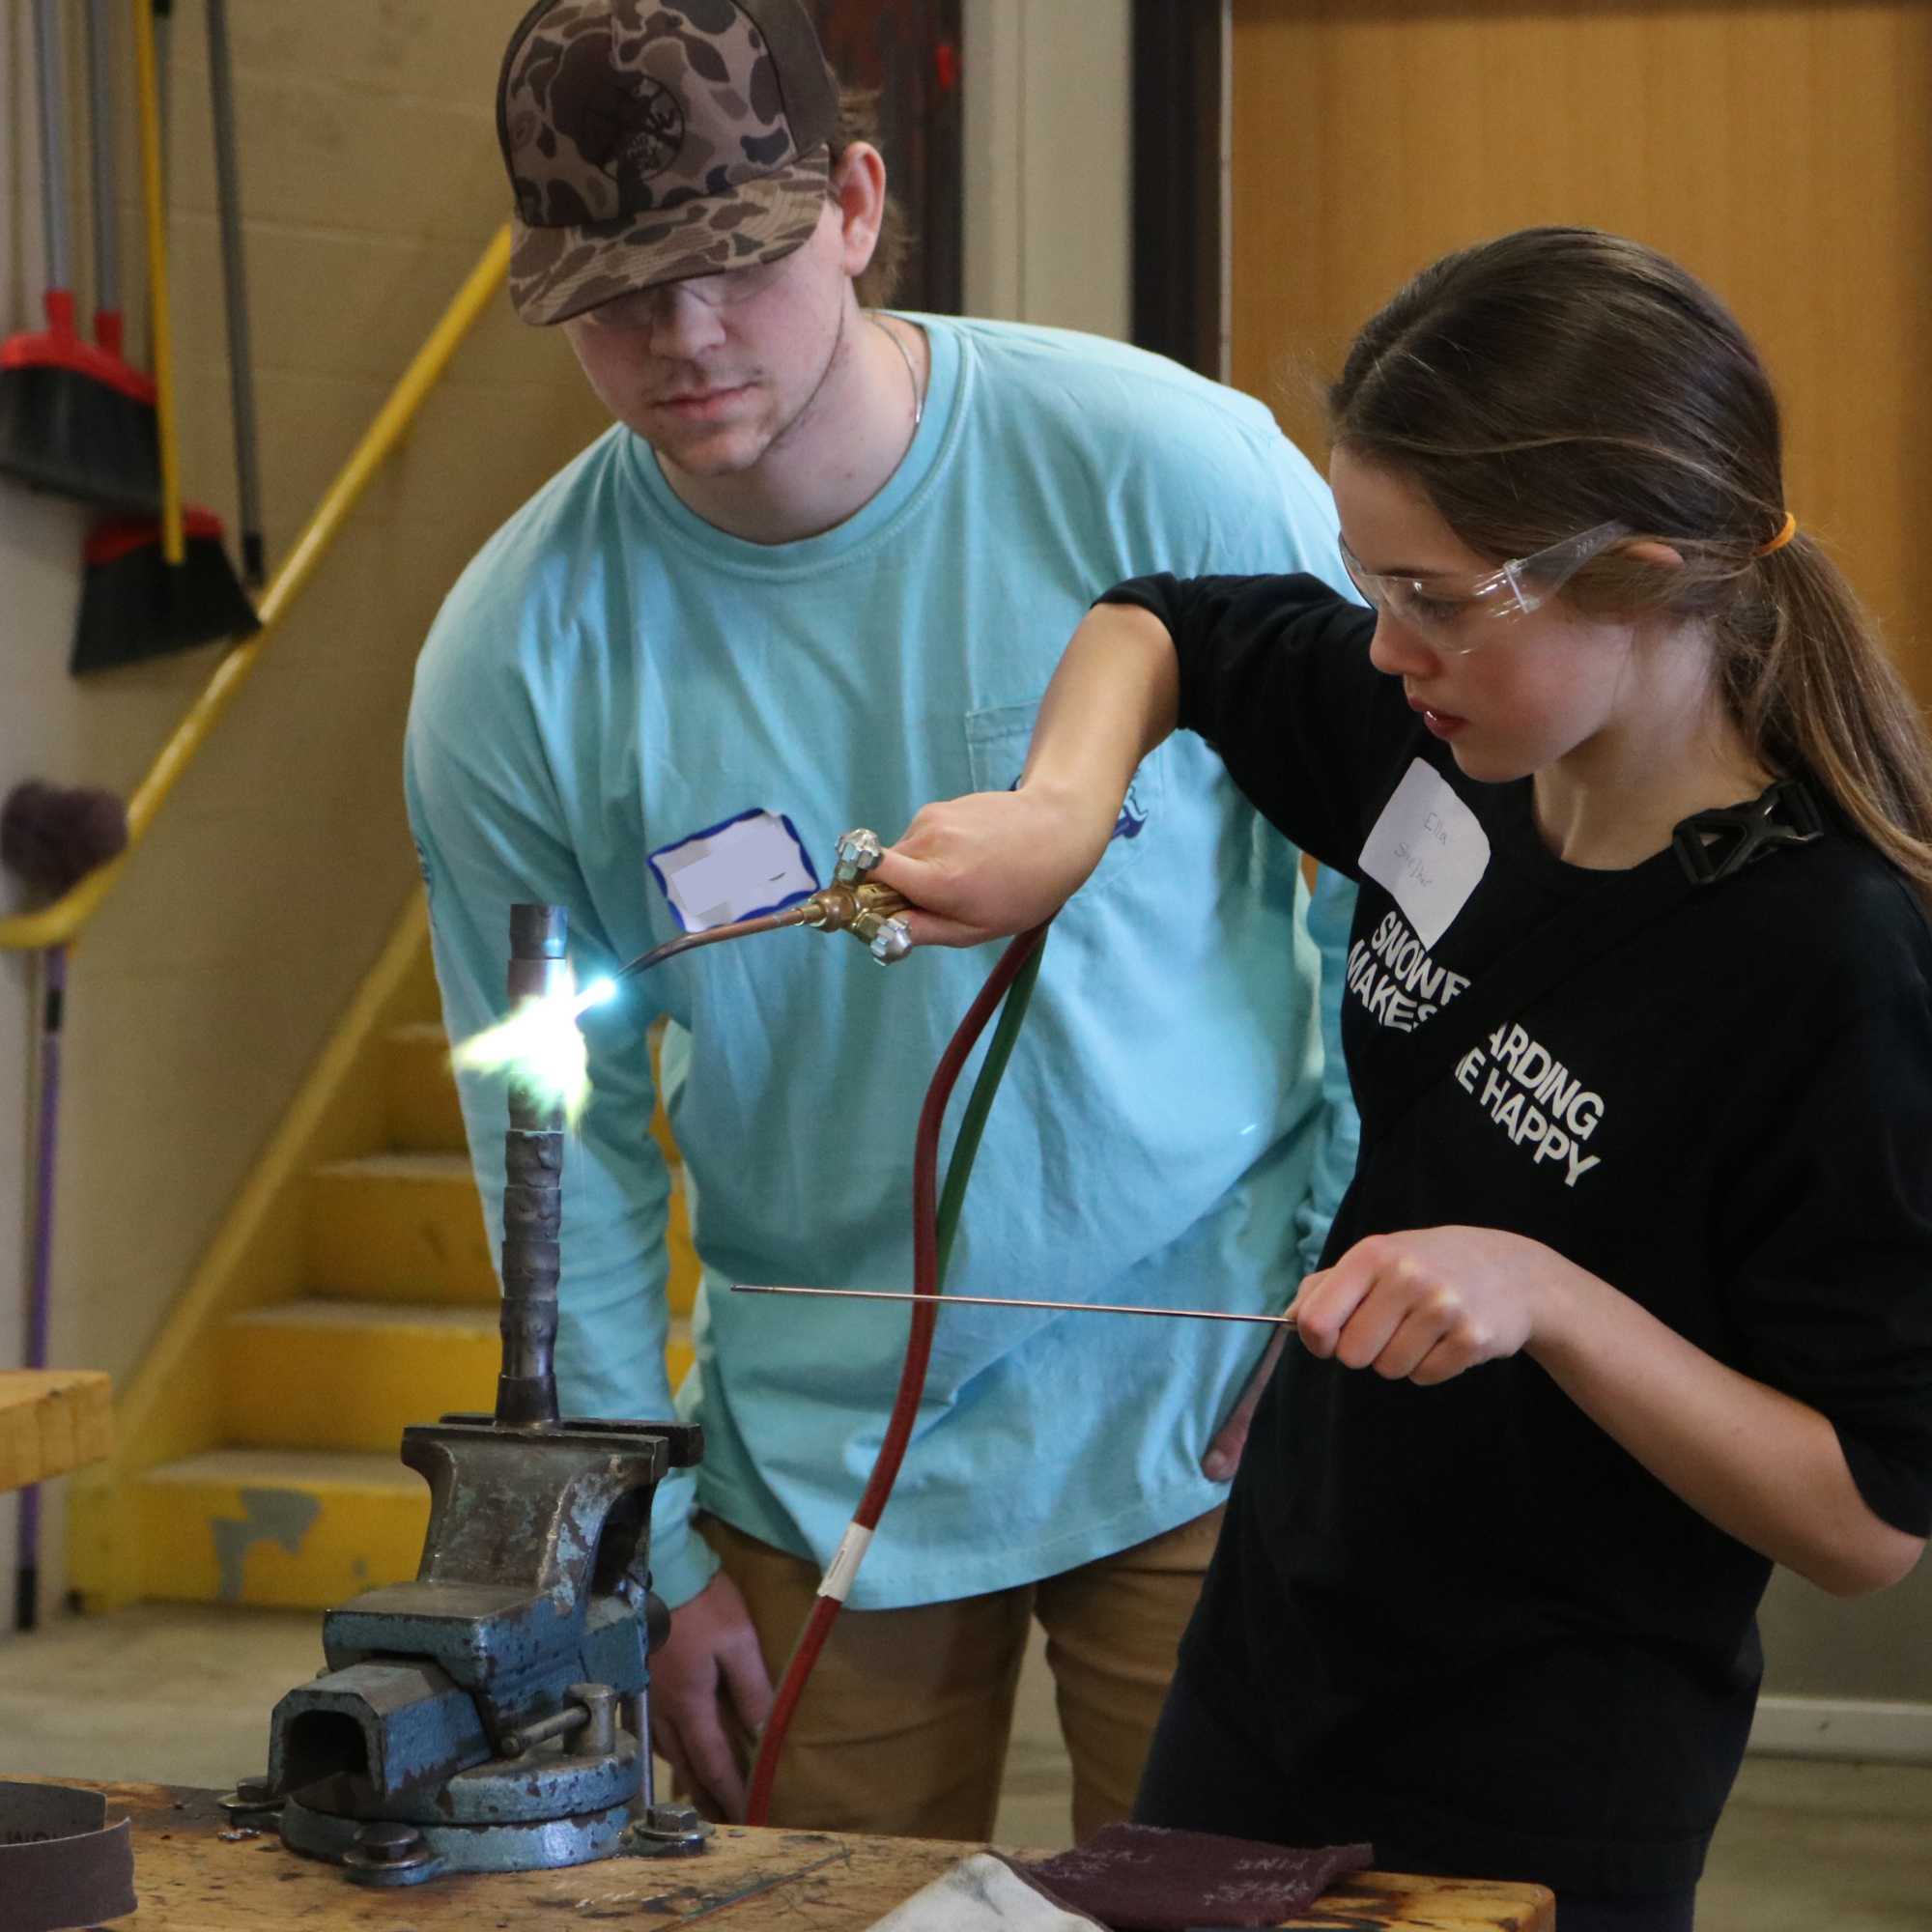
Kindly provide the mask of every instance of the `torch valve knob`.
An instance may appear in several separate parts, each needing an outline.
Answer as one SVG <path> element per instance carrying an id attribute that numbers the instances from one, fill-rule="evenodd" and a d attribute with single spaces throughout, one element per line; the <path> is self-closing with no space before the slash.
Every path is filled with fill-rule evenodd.
<path id="1" fill-rule="evenodd" d="M 849 884 L 857 883 L 880 864 L 883 854 L 880 840 L 871 830 L 858 829 L 846 833 L 838 839 L 836 849 L 838 863 L 834 882 Z"/>
<path id="2" fill-rule="evenodd" d="M 902 916 L 894 916 L 880 921 L 869 941 L 869 951 L 874 960 L 883 965 L 894 964 L 907 956 L 914 945 L 907 923 Z"/>

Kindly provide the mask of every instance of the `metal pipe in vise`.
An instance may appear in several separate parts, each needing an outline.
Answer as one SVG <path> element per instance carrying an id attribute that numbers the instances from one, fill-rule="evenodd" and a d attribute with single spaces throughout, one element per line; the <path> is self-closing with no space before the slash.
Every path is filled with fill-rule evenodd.
<path id="1" fill-rule="evenodd" d="M 564 1117 L 562 1107 L 543 1101 L 533 1089 L 512 1075 L 509 1090 L 510 1128 L 506 1134 L 501 1266 L 503 1293 L 500 1315 L 502 1352 L 496 1414 L 499 1427 L 546 1427 L 559 1419 L 554 1362 L 557 1323 Z M 563 990 L 566 983 L 567 909 L 559 906 L 519 903 L 511 908 L 508 992 L 512 1007 Z"/>

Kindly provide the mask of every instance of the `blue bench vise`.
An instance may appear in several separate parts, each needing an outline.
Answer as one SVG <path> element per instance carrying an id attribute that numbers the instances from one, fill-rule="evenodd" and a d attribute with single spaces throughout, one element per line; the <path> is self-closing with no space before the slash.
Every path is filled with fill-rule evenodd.
<path id="1" fill-rule="evenodd" d="M 655 1803 L 648 1744 L 648 1652 L 668 1631 L 668 1613 L 648 1588 L 651 1499 L 668 1471 L 699 1463 L 702 1435 L 696 1425 L 558 1417 L 554 1369 L 565 1122 L 555 1104 L 512 1081 L 502 1253 L 502 1368 L 495 1415 L 457 1414 L 405 1430 L 401 1459 L 429 1482 L 433 1507 L 417 1578 L 370 1590 L 326 1615 L 324 1675 L 283 1696 L 272 1716 L 268 1778 L 244 1781 L 226 1803 L 236 1824 L 276 1825 L 291 1849 L 337 1861 L 355 1883 L 411 1886 L 444 1872 L 526 1870 L 580 1864 L 617 1853 L 701 1852 L 708 1830 L 688 1807 Z M 511 908 L 511 1004 L 563 991 L 566 927 L 562 907 Z"/>

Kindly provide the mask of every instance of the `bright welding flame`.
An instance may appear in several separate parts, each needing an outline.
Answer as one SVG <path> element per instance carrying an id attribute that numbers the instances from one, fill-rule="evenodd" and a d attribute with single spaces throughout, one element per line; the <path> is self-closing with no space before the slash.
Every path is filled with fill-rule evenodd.
<path id="1" fill-rule="evenodd" d="M 568 985 L 548 995 L 525 1000 L 506 1019 L 454 1047 L 451 1060 L 458 1066 L 490 1073 L 505 1073 L 542 1101 L 562 1109 L 568 1122 L 574 1125 L 586 1106 L 590 1091 L 585 1044 L 577 1024 L 577 1013 L 615 993 L 614 983 L 599 980 L 580 994 Z"/>
<path id="2" fill-rule="evenodd" d="M 573 1014 L 580 1014 L 591 1008 L 604 1004 L 614 998 L 618 991 L 617 981 L 610 978 L 601 978 L 592 981 L 577 994 L 572 1009 Z"/>

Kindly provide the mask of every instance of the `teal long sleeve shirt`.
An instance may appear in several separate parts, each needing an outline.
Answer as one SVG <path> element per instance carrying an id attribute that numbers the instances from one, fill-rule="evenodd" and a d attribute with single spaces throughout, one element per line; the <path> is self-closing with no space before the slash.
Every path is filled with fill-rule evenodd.
<path id="1" fill-rule="evenodd" d="M 1099 591 L 1141 572 L 1341 571 L 1327 491 L 1258 404 L 1136 350 L 1059 331 L 922 316 L 933 351 L 924 422 L 890 483 L 852 519 L 815 539 L 766 548 L 723 534 L 680 504 L 642 441 L 613 428 L 495 536 L 453 590 L 421 655 L 406 770 L 450 1035 L 462 1039 L 502 1013 L 508 906 L 532 899 L 565 905 L 580 981 L 686 929 L 790 898 L 828 877 L 838 835 L 862 824 L 892 838 L 925 801 L 1016 781 L 1037 704 L 1068 635 Z M 661 1492 L 652 1538 L 656 1585 L 673 1605 L 696 1594 L 716 1565 L 688 1523 L 694 1505 L 822 1566 L 849 1520 L 881 1439 L 908 1331 L 903 1306 L 731 1296 L 731 1282 L 909 1288 L 911 1142 L 926 1081 L 998 951 L 923 951 L 883 971 L 849 938 L 790 930 L 696 952 L 653 972 L 619 1005 L 585 1015 L 593 1095 L 566 1162 L 558 1370 L 567 1413 L 665 1416 L 667 1171 L 647 1127 L 655 1095 L 644 1030 L 666 1014 L 665 1097 L 685 1162 L 703 1281 L 680 1412 L 705 1425 L 706 1462 Z M 1296 852 L 1256 816 L 1200 740 L 1180 735 L 1145 761 L 1101 867 L 1054 925 L 1037 996 L 981 1149 L 948 1285 L 960 1293 L 1271 1310 L 1285 1306 L 1347 1180 L 1353 1141 L 1345 1087 L 1325 1100 L 1316 957 Z M 1222 1500 L 1200 1461 L 1265 1342 L 1260 1327 L 956 1307 L 942 1313 L 923 1406 L 897 1489 L 849 1601 L 868 1608 L 953 1599 L 1059 1573 L 1177 1526 Z M 499 1232 L 505 1094 L 496 1079 L 464 1076 L 464 1111 L 493 1235 Z M 1324 883 L 1315 922 L 1340 971 L 1352 890 Z"/>

